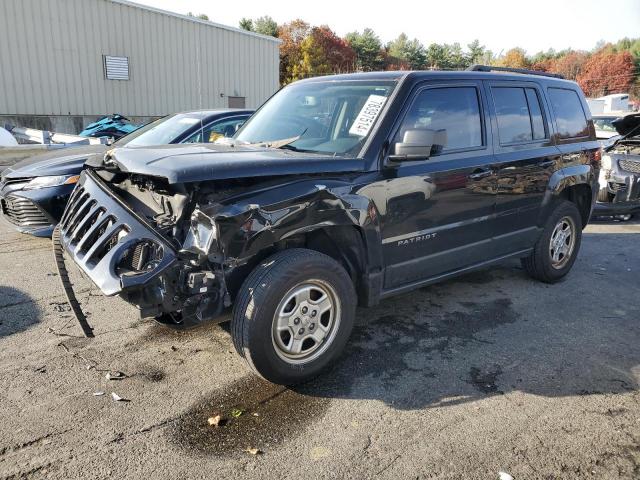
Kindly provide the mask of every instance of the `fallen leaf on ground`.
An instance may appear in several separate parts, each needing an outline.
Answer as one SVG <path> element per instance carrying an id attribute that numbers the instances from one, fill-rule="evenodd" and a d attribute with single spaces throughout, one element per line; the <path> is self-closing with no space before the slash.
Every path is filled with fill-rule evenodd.
<path id="1" fill-rule="evenodd" d="M 231 410 L 231 416 L 234 416 L 232 417 L 237 418 L 241 416 L 244 412 L 243 410 L 236 408 L 235 408 Z"/>
<path id="2" fill-rule="evenodd" d="M 222 419 L 221 415 L 215 415 L 215 416 L 208 418 L 208 424 L 211 426 L 219 426 L 222 420 Z"/>
<path id="3" fill-rule="evenodd" d="M 258 455 L 263 453 L 260 449 L 256 448 L 249 448 L 245 451 L 253 455 Z"/>

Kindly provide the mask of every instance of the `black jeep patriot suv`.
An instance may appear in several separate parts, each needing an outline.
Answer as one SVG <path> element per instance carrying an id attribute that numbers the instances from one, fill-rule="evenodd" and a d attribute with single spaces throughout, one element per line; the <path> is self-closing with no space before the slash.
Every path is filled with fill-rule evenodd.
<path id="1" fill-rule="evenodd" d="M 291 384 L 309 379 L 337 359 L 349 339 L 357 305 L 372 306 L 389 297 L 510 258 L 521 258 L 526 272 L 544 282 L 557 282 L 571 270 L 580 246 L 582 230 L 590 218 L 597 190 L 600 153 L 588 107 L 577 84 L 559 78 L 477 67 L 465 72 L 383 72 L 315 78 L 291 84 L 274 95 L 231 140 L 218 144 L 112 150 L 90 160 L 70 200 L 53 241 L 64 287 L 87 335 L 92 335 L 69 283 L 64 258 L 68 255 L 106 295 L 118 295 L 139 308 L 142 315 L 179 328 L 225 317 L 232 310 L 231 333 L 237 350 L 255 372 L 274 383 Z"/>

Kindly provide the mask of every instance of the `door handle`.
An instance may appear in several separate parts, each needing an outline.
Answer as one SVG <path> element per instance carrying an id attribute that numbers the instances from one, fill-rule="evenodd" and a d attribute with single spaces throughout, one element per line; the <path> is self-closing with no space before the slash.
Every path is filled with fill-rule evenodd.
<path id="1" fill-rule="evenodd" d="M 546 160 L 548 161 L 543 161 L 538 163 L 538 166 L 542 168 L 547 168 L 555 165 L 557 161 L 553 160 Z"/>
<path id="2" fill-rule="evenodd" d="M 478 169 L 468 176 L 469 179 L 474 180 L 478 180 L 490 176 L 494 173 L 492 170 L 488 169 Z"/>

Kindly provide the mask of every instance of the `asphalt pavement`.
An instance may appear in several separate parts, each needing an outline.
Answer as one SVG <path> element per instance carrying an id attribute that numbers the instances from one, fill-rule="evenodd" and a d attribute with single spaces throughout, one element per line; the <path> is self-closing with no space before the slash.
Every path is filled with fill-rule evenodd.
<path id="1" fill-rule="evenodd" d="M 248 478 L 498 479 L 501 471 L 517 479 L 640 478 L 640 222 L 599 221 L 587 227 L 578 261 L 567 279 L 553 286 L 530 280 L 515 261 L 391 299 L 374 308 L 358 310 L 356 330 L 340 363 L 315 382 L 291 389 L 270 385 L 252 376 L 233 348 L 226 326 L 206 326 L 180 333 L 138 318 L 137 312 L 117 298 L 106 298 L 78 277 L 80 295 L 97 337 L 85 340 L 67 308 L 55 269 L 50 241 L 15 233 L 7 225 L 0 228 L 0 478 Z M 219 414 L 221 426 L 208 425 Z"/>

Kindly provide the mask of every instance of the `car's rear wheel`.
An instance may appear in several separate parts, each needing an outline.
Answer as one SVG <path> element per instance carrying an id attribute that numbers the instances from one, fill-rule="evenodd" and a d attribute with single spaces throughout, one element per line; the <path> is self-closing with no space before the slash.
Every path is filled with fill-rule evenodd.
<path id="1" fill-rule="evenodd" d="M 522 265 L 530 276 L 544 282 L 553 283 L 563 278 L 571 269 L 576 259 L 580 247 L 582 231 L 580 214 L 574 203 L 567 201 L 562 201 L 555 209 L 545 225 L 542 233 L 536 244 L 532 253 L 527 257 L 522 259 Z"/>
<path id="2" fill-rule="evenodd" d="M 237 297 L 234 308 L 231 329 L 235 348 L 257 374 L 274 383 L 290 385 L 311 379 L 336 360 L 344 348 L 353 327 L 355 315 L 356 295 L 351 279 L 343 267 L 332 258 L 315 251 L 304 249 L 290 249 L 273 255 L 258 265 L 245 281 Z"/>

